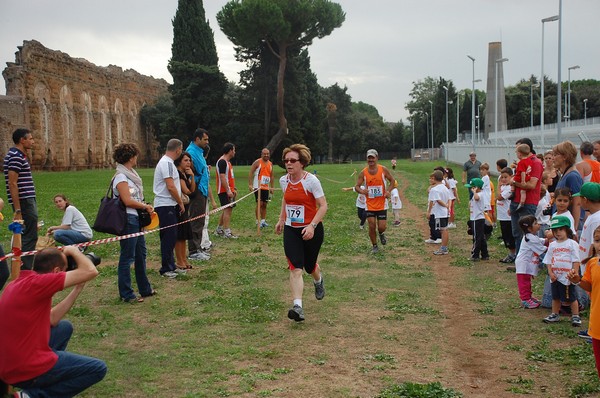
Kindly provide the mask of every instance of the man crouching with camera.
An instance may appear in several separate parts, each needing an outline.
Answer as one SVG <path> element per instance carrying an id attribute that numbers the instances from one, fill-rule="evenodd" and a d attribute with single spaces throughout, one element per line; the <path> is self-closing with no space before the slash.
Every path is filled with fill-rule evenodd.
<path id="1" fill-rule="evenodd" d="M 71 353 L 65 351 L 73 331 L 72 323 L 62 319 L 71 308 L 87 282 L 95 278 L 99 274 L 92 261 L 75 247 L 65 246 L 62 252 L 54 248 L 44 249 L 37 253 L 34 258 L 33 271 L 22 270 L 16 280 L 6 286 L 0 300 L 0 380 L 23 390 L 20 396 L 41 397 L 72 397 L 103 379 L 107 371 L 106 364 L 100 360 Z M 52 307 L 52 297 L 58 292 L 70 287 L 75 287 L 57 306 Z M 67 257 L 71 257 L 77 265 L 76 269 L 66 272 L 67 264 Z"/>

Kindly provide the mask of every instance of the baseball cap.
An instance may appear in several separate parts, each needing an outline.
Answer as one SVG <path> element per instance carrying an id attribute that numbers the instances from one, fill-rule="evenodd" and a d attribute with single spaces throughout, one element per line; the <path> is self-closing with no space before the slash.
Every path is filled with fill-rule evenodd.
<path id="1" fill-rule="evenodd" d="M 595 202 L 600 200 L 600 184 L 593 182 L 585 182 L 581 187 L 580 192 L 576 193 L 571 196 L 576 197 L 584 197 L 590 200 Z"/>
<path id="2" fill-rule="evenodd" d="M 480 178 L 473 178 L 470 182 L 470 183 L 464 185 L 465 187 L 470 188 L 474 187 L 481 188 L 482 188 L 484 184 L 482 179 Z"/>
<path id="3" fill-rule="evenodd" d="M 551 220 L 551 225 L 550 227 L 551 229 L 563 227 L 571 228 L 571 223 L 568 217 L 564 216 L 556 215 L 558 216 L 554 216 Z"/>
<path id="4" fill-rule="evenodd" d="M 367 152 L 367 157 L 371 156 L 376 157 L 378 157 L 378 153 L 377 150 L 373 149 L 369 149 Z"/>

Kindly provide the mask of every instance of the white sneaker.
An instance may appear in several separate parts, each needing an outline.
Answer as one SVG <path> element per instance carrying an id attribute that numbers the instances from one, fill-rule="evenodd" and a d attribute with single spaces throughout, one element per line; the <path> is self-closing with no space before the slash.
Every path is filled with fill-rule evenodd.
<path id="1" fill-rule="evenodd" d="M 449 223 L 447 227 L 447 228 L 452 229 L 456 228 L 456 224 L 454 223 Z"/>
<path id="2" fill-rule="evenodd" d="M 200 250 L 190 255 L 188 258 L 192 260 L 199 260 L 201 261 L 208 260 L 212 257 L 207 253 L 204 252 Z"/>
<path id="3" fill-rule="evenodd" d="M 432 239 L 428 239 L 424 240 L 424 242 L 429 244 L 433 244 L 437 243 L 437 241 Z"/>
<path id="4" fill-rule="evenodd" d="M 440 238 L 439 238 L 433 243 L 437 244 L 441 244 L 442 243 L 442 239 Z"/>
<path id="5" fill-rule="evenodd" d="M 172 271 L 169 271 L 162 274 L 162 276 L 166 278 L 172 279 L 176 278 L 178 274 L 177 273 Z"/>
<path id="6" fill-rule="evenodd" d="M 215 230 L 215 234 L 219 236 L 223 236 L 225 233 L 225 232 L 222 228 L 218 228 Z"/>
<path id="7" fill-rule="evenodd" d="M 176 274 L 186 275 L 187 273 L 188 272 L 184 269 L 176 268 L 175 269 L 173 272 Z"/>

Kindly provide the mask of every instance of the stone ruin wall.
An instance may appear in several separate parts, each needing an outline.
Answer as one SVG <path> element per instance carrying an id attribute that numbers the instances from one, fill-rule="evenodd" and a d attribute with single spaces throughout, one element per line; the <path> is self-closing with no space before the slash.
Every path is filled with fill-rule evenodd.
<path id="1" fill-rule="evenodd" d="M 99 67 L 83 59 L 75 59 L 62 52 L 48 49 L 36 41 L 24 41 L 16 53 L 15 62 L 8 62 L 3 74 L 6 85 L 6 96 L 0 96 L 0 154 L 3 158 L 12 144 L 12 133 L 16 128 L 25 127 L 32 132 L 35 142 L 31 155 L 32 167 L 36 169 L 59 170 L 73 170 L 91 168 L 103 168 L 113 166 L 112 149 L 117 143 L 134 142 L 140 147 L 141 154 L 138 162 L 140 166 L 152 166 L 159 158 L 158 143 L 151 131 L 140 123 L 140 111 L 145 104 L 153 104 L 159 96 L 167 93 L 168 84 L 165 80 L 144 76 L 133 70 L 123 70 L 118 66 Z"/>

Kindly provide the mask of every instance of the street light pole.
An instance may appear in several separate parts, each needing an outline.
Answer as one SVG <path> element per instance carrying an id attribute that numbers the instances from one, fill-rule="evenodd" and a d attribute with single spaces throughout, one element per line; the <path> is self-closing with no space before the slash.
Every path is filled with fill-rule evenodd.
<path id="1" fill-rule="evenodd" d="M 472 61 L 472 116 L 471 131 L 473 148 L 473 152 L 475 152 L 475 81 L 474 68 L 475 58 L 469 55 L 466 56 Z"/>
<path id="2" fill-rule="evenodd" d="M 557 21 L 560 17 L 557 15 L 551 17 L 545 18 L 541 20 L 542 24 L 542 40 L 541 73 L 540 86 L 541 86 L 540 117 L 541 141 L 541 145 L 544 149 L 544 126 L 545 122 L 544 105 L 545 100 L 544 93 L 544 83 L 545 79 L 544 72 L 544 24 L 547 22 Z"/>
<path id="3" fill-rule="evenodd" d="M 571 124 L 571 87 L 570 89 L 571 80 L 570 76 L 571 70 L 579 69 L 580 68 L 579 64 L 574 66 L 568 68 L 568 99 L 567 103 L 568 109 L 567 115 L 568 113 L 568 120 L 570 126 Z"/>
<path id="4" fill-rule="evenodd" d="M 536 87 L 536 88 L 540 86 L 540 85 L 539 81 L 538 83 L 532 83 L 530 87 L 530 127 L 533 128 L 533 122 L 534 124 L 533 117 L 533 88 Z"/>
<path id="5" fill-rule="evenodd" d="M 480 126 L 481 122 L 480 117 L 480 107 L 484 105 L 482 104 L 478 104 L 477 107 L 477 113 L 476 117 L 477 121 L 477 128 L 476 126 L 477 132 L 478 144 L 482 145 L 481 144 L 480 131 Z"/>
<path id="6" fill-rule="evenodd" d="M 497 146 L 498 128 L 498 89 L 499 91 L 498 84 L 498 65 L 509 60 L 508 58 L 500 58 L 502 59 L 497 59 L 495 62 L 495 123 L 494 127 L 495 135 L 495 143 Z"/>
<path id="7" fill-rule="evenodd" d="M 429 101 L 431 110 L 430 119 L 431 117 L 431 151 L 433 157 L 434 143 L 434 133 L 433 114 L 433 103 L 430 99 Z"/>
<path id="8" fill-rule="evenodd" d="M 587 125 L 587 104 L 588 100 L 587 98 L 583 100 L 584 104 L 584 125 Z"/>
<path id="9" fill-rule="evenodd" d="M 460 98 L 460 92 L 457 92 L 456 112 L 456 140 L 458 143 L 459 139 L 459 128 L 460 122 L 459 123 Z"/>
<path id="10" fill-rule="evenodd" d="M 562 50 L 561 46 L 562 40 L 562 0 L 559 0 L 558 37 L 558 52 L 557 93 L 557 143 L 560 143 L 562 139 L 561 136 L 561 123 L 562 119 L 561 114 L 561 100 L 562 92 L 561 68 Z"/>
<path id="11" fill-rule="evenodd" d="M 428 112 L 424 112 L 424 113 L 426 116 L 426 123 L 427 129 L 426 131 L 427 147 L 429 150 L 429 114 Z M 431 155 L 430 153 L 429 158 L 431 161 Z"/>
<path id="12" fill-rule="evenodd" d="M 444 86 L 443 86 L 443 88 L 445 91 L 445 96 L 446 102 L 445 100 L 446 124 L 446 137 L 445 156 L 446 164 L 448 161 L 448 142 L 449 140 L 448 131 L 448 87 Z"/>

